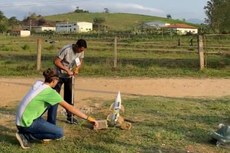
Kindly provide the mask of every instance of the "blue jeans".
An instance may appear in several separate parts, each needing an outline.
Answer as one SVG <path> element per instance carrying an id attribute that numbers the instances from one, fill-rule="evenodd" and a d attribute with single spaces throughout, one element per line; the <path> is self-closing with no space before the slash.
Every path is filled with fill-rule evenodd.
<path id="1" fill-rule="evenodd" d="M 33 122 L 31 126 L 29 127 L 23 127 L 17 126 L 19 133 L 21 133 L 25 135 L 29 140 L 34 140 L 51 139 L 58 139 L 62 137 L 63 137 L 64 133 L 63 134 L 63 129 L 58 127 L 57 126 L 53 124 L 48 122 L 41 117 L 40 117 L 33 121 Z"/>

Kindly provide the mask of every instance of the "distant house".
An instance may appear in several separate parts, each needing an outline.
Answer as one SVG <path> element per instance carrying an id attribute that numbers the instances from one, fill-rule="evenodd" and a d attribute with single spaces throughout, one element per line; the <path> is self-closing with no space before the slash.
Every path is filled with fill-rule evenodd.
<path id="1" fill-rule="evenodd" d="M 57 23 L 56 26 L 56 32 L 59 33 L 77 33 L 88 32 L 93 30 L 93 24 L 89 22 L 78 22 L 74 23 Z"/>
<path id="2" fill-rule="evenodd" d="M 151 22 L 146 22 L 143 24 L 143 28 L 150 28 L 159 29 L 168 25 L 169 25 L 171 24 L 159 21 L 153 21 Z"/>
<path id="3" fill-rule="evenodd" d="M 181 35 L 185 35 L 189 33 L 192 34 L 197 34 L 198 32 L 198 28 L 196 28 L 196 27 L 185 24 L 171 24 L 164 27 L 167 29 L 172 30 L 176 32 L 177 34 Z"/>
<path id="4" fill-rule="evenodd" d="M 93 23 L 87 22 L 77 22 L 77 32 L 88 32 L 93 30 Z"/>
<path id="5" fill-rule="evenodd" d="M 23 37 L 27 37 L 31 35 L 31 32 L 28 30 L 12 30 L 10 33 L 11 35 Z"/>
<path id="6" fill-rule="evenodd" d="M 37 33 L 43 32 L 56 31 L 56 27 L 46 26 L 33 26 L 32 29 Z"/>
<path id="7" fill-rule="evenodd" d="M 31 32 L 28 30 L 20 30 L 20 36 L 23 37 L 27 37 L 31 35 Z"/>

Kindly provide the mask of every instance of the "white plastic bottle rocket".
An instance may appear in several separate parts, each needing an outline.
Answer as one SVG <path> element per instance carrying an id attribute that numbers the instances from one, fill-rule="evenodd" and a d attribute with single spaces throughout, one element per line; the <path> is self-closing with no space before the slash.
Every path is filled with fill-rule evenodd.
<path id="1" fill-rule="evenodd" d="M 124 108 L 121 103 L 121 95 L 119 90 L 118 93 L 116 97 L 115 102 L 110 106 L 110 110 L 117 111 L 118 111 L 119 114 L 119 110 L 125 111 L 124 110 Z"/>
<path id="2" fill-rule="evenodd" d="M 108 121 L 111 125 L 115 125 L 119 118 L 120 114 L 120 109 L 123 113 L 124 112 L 124 108 L 121 104 L 121 95 L 119 90 L 118 93 L 116 97 L 115 101 L 112 105 L 111 103 L 110 109 L 112 112 L 112 113 L 108 115 L 107 119 Z"/>

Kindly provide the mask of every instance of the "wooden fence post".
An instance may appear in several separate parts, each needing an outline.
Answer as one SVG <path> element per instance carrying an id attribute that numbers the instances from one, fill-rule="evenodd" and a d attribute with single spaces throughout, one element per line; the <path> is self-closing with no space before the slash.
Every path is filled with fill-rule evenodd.
<path id="1" fill-rule="evenodd" d="M 114 68 L 118 67 L 117 66 L 117 37 L 115 35 L 114 42 Z"/>
<path id="2" fill-rule="evenodd" d="M 41 39 L 37 39 L 37 70 L 38 72 L 41 68 Z"/>
<path id="3" fill-rule="evenodd" d="M 204 48 L 204 42 L 203 35 L 198 35 L 198 50 L 199 54 L 200 66 L 200 70 L 203 70 L 204 68 L 204 51 L 203 46 Z"/>

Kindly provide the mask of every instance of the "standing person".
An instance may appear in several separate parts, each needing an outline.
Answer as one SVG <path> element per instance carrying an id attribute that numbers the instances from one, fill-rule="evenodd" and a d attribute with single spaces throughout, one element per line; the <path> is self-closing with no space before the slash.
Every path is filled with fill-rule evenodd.
<path id="1" fill-rule="evenodd" d="M 16 116 L 16 124 L 18 131 L 16 134 L 16 137 L 20 144 L 23 149 L 28 149 L 30 146 L 30 141 L 34 140 L 38 140 L 40 141 L 45 139 L 52 140 L 59 139 L 63 137 L 63 129 L 49 122 L 42 118 L 42 116 L 47 110 L 51 106 L 58 104 L 60 105 L 72 113 L 83 119 L 87 120 L 95 126 L 97 127 L 98 125 L 97 121 L 91 117 L 83 113 L 79 110 L 75 108 L 71 105 L 64 101 L 60 94 L 56 92 L 53 88 L 57 85 L 59 78 L 55 70 L 49 68 L 42 73 L 46 81 L 36 81 L 28 93 L 24 97 L 19 105 Z"/>
<path id="2" fill-rule="evenodd" d="M 70 104 L 73 105 L 71 101 L 72 101 L 72 91 L 73 93 L 72 86 L 72 78 L 70 77 L 73 77 L 78 74 L 79 67 L 74 71 L 73 72 L 73 67 L 75 67 L 75 61 L 77 58 L 80 59 L 80 66 L 82 65 L 84 56 L 84 52 L 87 47 L 87 43 L 84 39 L 80 39 L 78 40 L 77 40 L 76 44 L 70 44 L 63 47 L 60 51 L 57 56 L 54 60 L 55 65 L 60 79 L 57 85 L 54 89 L 55 89 L 59 94 L 63 83 L 64 85 L 64 100 Z M 56 117 L 58 106 L 59 105 L 55 105 L 48 110 L 48 121 L 52 123 L 56 124 Z M 67 122 L 73 124 L 77 123 L 77 120 L 72 116 L 73 114 L 67 110 Z"/>

